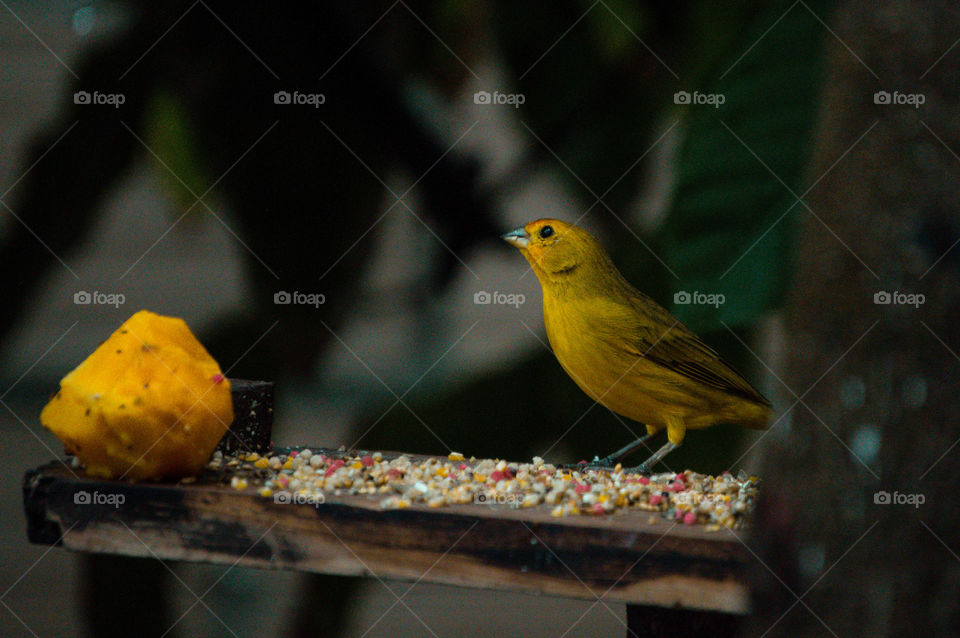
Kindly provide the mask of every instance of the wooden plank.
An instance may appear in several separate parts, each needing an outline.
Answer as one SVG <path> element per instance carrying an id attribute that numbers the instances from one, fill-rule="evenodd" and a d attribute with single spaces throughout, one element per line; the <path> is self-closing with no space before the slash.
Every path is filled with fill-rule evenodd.
<path id="1" fill-rule="evenodd" d="M 639 512 L 610 516 L 551 517 L 547 507 L 523 509 L 467 505 L 439 508 L 417 506 L 396 510 L 382 510 L 376 497 L 330 495 L 322 505 L 276 503 L 249 490 L 240 492 L 220 483 L 174 484 L 131 483 L 93 479 L 72 471 L 58 462 L 27 472 L 23 486 L 29 538 L 34 543 L 60 545 L 69 550 L 282 569 L 520 591 L 594 600 L 601 595 L 608 601 L 743 614 L 747 612 L 746 572 L 751 556 L 733 531 L 706 532 L 703 527 L 676 525 L 659 518 L 651 525 L 649 513 Z"/>

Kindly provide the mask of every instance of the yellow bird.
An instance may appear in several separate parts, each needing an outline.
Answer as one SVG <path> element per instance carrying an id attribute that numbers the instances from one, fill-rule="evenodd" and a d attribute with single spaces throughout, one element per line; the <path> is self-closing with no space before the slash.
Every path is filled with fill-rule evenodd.
<path id="1" fill-rule="evenodd" d="M 583 391 L 596 402 L 621 415 L 645 424 L 648 434 L 603 459 L 594 459 L 592 467 L 610 467 L 661 431 L 666 430 L 668 441 L 635 470 L 646 474 L 662 458 L 682 444 L 687 429 L 703 429 L 724 422 L 763 430 L 769 425 L 770 403 L 701 339 L 657 303 L 628 284 L 594 236 L 572 224 L 552 219 L 540 219 L 501 236 L 521 251 L 539 280 L 543 291 L 543 313 L 548 340 L 561 366 Z"/>

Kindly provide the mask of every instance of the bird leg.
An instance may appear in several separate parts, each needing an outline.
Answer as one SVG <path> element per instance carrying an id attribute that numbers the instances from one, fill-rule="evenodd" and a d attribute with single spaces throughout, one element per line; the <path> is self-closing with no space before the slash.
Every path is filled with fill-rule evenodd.
<path id="1" fill-rule="evenodd" d="M 641 437 L 601 459 L 595 456 L 594 460 L 586 463 L 572 464 L 560 466 L 564 469 L 613 469 L 617 463 L 640 447 L 645 446 L 647 442 L 655 436 L 658 432 L 653 432 Z"/>
<path id="2" fill-rule="evenodd" d="M 682 443 L 685 437 L 686 428 L 683 419 L 679 416 L 675 414 L 668 414 L 665 419 L 668 441 L 649 458 L 644 462 L 635 468 L 627 471 L 643 474 L 649 473 L 652 468 L 668 454 L 679 447 Z"/>
<path id="3" fill-rule="evenodd" d="M 668 440 L 663 446 L 654 453 L 651 457 L 635 468 L 627 470 L 628 473 L 633 473 L 646 474 L 661 460 L 668 454 L 680 446 Z"/>

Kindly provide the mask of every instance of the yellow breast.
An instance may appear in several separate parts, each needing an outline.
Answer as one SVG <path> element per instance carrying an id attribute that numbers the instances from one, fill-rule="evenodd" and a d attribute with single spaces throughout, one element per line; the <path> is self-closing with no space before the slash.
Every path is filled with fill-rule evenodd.
<path id="1" fill-rule="evenodd" d="M 562 367 L 580 388 L 595 401 L 618 414 L 658 429 L 666 426 L 668 416 L 680 416 L 690 428 L 708 427 L 720 421 L 721 397 L 708 389 L 692 392 L 690 382 L 674 372 L 618 346 L 618 332 L 628 328 L 597 314 L 597 308 L 588 300 L 558 299 L 544 292 L 544 317 L 547 334 L 554 353 Z M 625 335 L 619 335 L 620 342 Z"/>

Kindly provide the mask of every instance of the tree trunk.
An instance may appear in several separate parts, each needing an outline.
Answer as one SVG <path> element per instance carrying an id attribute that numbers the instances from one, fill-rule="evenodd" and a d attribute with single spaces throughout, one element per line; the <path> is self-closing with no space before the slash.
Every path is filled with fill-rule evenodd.
<path id="1" fill-rule="evenodd" d="M 754 613 L 743 635 L 824 636 L 960 635 L 960 509 L 956 506 L 960 487 L 960 394 L 953 379 L 960 368 L 960 244 L 960 156 L 960 116 L 957 75 L 960 8 L 953 2 L 919 4 L 887 2 L 844 2 L 835 16 L 821 16 L 834 32 L 816 156 L 807 183 L 817 183 L 806 198 L 812 212 L 799 203 L 792 214 L 801 215 L 796 286 L 785 313 L 791 344 L 782 409 L 793 406 L 767 435 L 763 494 L 751 543 L 756 554 Z"/>

